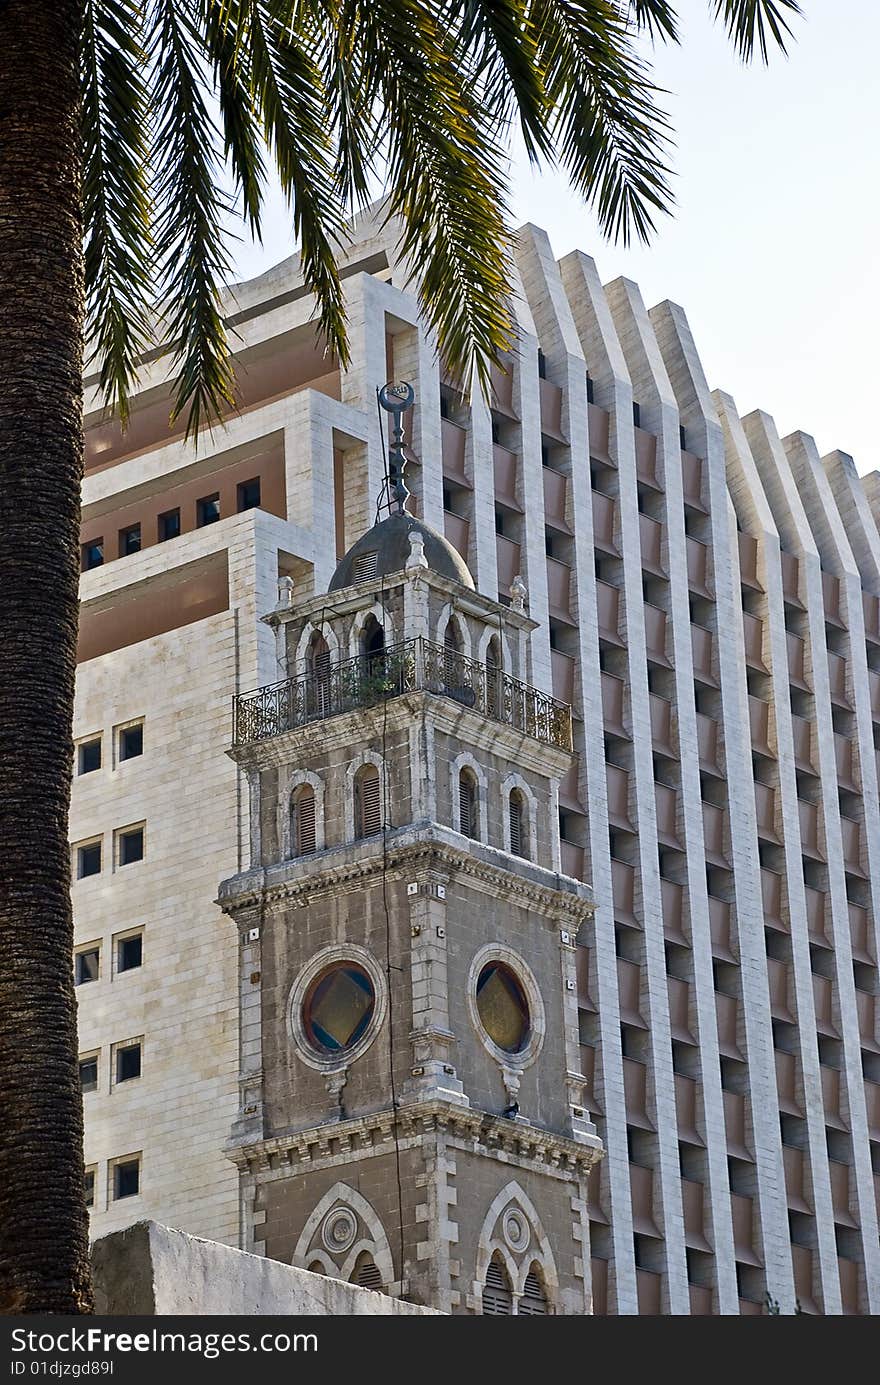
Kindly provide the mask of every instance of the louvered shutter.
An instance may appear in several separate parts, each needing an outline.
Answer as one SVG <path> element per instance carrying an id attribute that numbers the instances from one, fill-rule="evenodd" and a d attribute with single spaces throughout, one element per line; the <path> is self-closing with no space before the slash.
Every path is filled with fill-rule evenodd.
<path id="1" fill-rule="evenodd" d="M 526 1278 L 523 1293 L 518 1305 L 518 1315 L 546 1315 L 548 1310 L 546 1298 L 539 1278 L 534 1272 L 530 1272 Z"/>
<path id="2" fill-rule="evenodd" d="M 377 835 L 381 830 L 381 790 L 379 773 L 374 766 L 368 766 L 361 774 L 358 781 L 358 828 L 357 835 L 362 838 Z"/>
<path id="3" fill-rule="evenodd" d="M 486 1316 L 512 1315 L 512 1296 L 508 1279 L 504 1267 L 494 1258 L 488 1268 L 482 1296 L 482 1313 Z"/>
<path id="4" fill-rule="evenodd" d="M 316 849 L 315 808 L 314 790 L 309 784 L 299 790 L 295 799 L 294 808 L 295 831 L 294 836 L 296 855 L 312 854 Z"/>
<path id="5" fill-rule="evenodd" d="M 361 1287 L 381 1292 L 384 1288 L 380 1271 L 371 1257 L 364 1255 L 359 1258 L 354 1282 Z"/>
<path id="6" fill-rule="evenodd" d="M 356 557 L 353 566 L 353 576 L 355 584 L 370 580 L 376 576 L 378 571 L 378 550 L 373 550 L 361 554 Z"/>
<path id="7" fill-rule="evenodd" d="M 512 855 L 523 856 L 523 817 L 521 800 L 515 791 L 510 795 L 509 804 L 510 848 Z"/>
<path id="8" fill-rule="evenodd" d="M 470 776 L 466 771 L 462 771 L 459 776 L 460 832 L 470 838 L 476 838 L 476 809 L 474 784 Z"/>

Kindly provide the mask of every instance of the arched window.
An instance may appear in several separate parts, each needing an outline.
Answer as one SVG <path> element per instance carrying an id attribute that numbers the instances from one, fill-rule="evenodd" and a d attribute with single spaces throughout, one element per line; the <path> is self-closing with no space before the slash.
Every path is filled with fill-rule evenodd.
<path id="1" fill-rule="evenodd" d="M 368 672 L 380 671 L 385 651 L 385 636 L 383 627 L 374 616 L 370 615 L 364 625 L 361 637 L 361 648 L 363 656 L 367 664 Z"/>
<path id="2" fill-rule="evenodd" d="M 447 652 L 454 655 L 462 653 L 462 640 L 460 631 L 457 622 L 452 616 L 446 626 L 444 637 L 444 647 Z"/>
<path id="3" fill-rule="evenodd" d="M 465 768 L 460 771 L 458 784 L 459 798 L 459 830 L 465 836 L 474 839 L 479 839 L 478 804 L 478 792 L 476 778 L 471 770 Z"/>
<path id="4" fill-rule="evenodd" d="M 291 802 L 291 844 L 293 855 L 300 856 L 314 852 L 316 848 L 315 794 L 311 784 L 302 784 L 295 790 Z"/>
<path id="5" fill-rule="evenodd" d="M 310 1272 L 325 1276 L 326 1272 L 324 1265 L 321 1262 L 316 1260 L 309 1264 L 307 1268 Z"/>
<path id="6" fill-rule="evenodd" d="M 309 644 L 306 657 L 307 670 L 309 677 L 308 694 L 309 710 L 313 715 L 324 716 L 329 715 L 330 673 L 331 657 L 329 647 L 325 638 L 320 632 L 315 632 Z"/>
<path id="7" fill-rule="evenodd" d="M 376 835 L 382 831 L 381 808 L 381 784 L 379 770 L 374 764 L 365 764 L 357 773 L 354 785 L 355 801 L 354 805 L 355 831 L 356 838 L 361 839 Z"/>
<path id="8" fill-rule="evenodd" d="M 383 1293 L 384 1289 L 381 1273 L 372 1257 L 368 1252 L 364 1251 L 358 1256 L 352 1277 L 351 1282 L 361 1287 Z"/>
<path id="9" fill-rule="evenodd" d="M 520 790 L 515 789 L 510 792 L 508 804 L 510 849 L 511 853 L 524 858 L 528 856 L 528 818 L 527 807 L 524 795 Z"/>
<path id="10" fill-rule="evenodd" d="M 487 693 L 486 702 L 488 715 L 497 717 L 502 703 L 501 696 L 500 677 L 502 664 L 498 639 L 494 637 L 490 641 L 487 649 L 485 662 L 486 670 Z"/>
<path id="11" fill-rule="evenodd" d="M 533 1265 L 526 1277 L 523 1292 L 518 1304 L 518 1315 L 548 1315 L 548 1305 L 546 1295 L 537 1267 Z"/>
<path id="12" fill-rule="evenodd" d="M 512 1315 L 512 1294 L 510 1282 L 505 1266 L 497 1256 L 493 1256 L 488 1267 L 482 1295 L 482 1314 L 488 1316 Z"/>

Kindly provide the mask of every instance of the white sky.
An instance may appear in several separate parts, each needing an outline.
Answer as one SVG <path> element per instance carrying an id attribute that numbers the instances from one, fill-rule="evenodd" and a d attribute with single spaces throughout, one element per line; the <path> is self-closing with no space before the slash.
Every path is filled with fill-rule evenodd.
<path id="1" fill-rule="evenodd" d="M 880 3 L 876 0 L 801 0 L 806 19 L 797 22 L 788 58 L 773 56 L 769 68 L 741 66 L 720 27 L 710 23 L 707 0 L 678 0 L 683 46 L 658 50 L 655 70 L 678 142 L 674 155 L 677 213 L 662 223 L 650 247 L 623 249 L 603 240 L 593 219 L 557 172 L 535 178 L 523 159 L 514 165 L 514 211 L 517 225 L 528 220 L 546 229 L 558 258 L 577 247 L 594 256 L 603 283 L 623 275 L 637 282 L 648 307 L 668 298 L 685 308 L 710 384 L 731 392 L 742 415 L 758 407 L 773 415 L 782 436 L 799 428 L 815 437 L 821 454 L 839 448 L 852 454 L 861 473 L 880 468 L 880 423 L 876 318 L 880 293 L 880 160 L 876 154 L 880 135 Z M 251 277 L 292 252 L 284 210 L 274 201 L 262 249 L 243 243 L 235 249 L 236 278 Z"/>

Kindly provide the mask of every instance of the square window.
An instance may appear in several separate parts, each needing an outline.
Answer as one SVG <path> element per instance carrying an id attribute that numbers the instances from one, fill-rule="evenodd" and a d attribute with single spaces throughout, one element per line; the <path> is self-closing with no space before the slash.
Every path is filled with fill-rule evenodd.
<path id="1" fill-rule="evenodd" d="M 142 966 L 143 934 L 138 934 L 119 939 L 117 943 L 117 972 L 122 973 Z"/>
<path id="2" fill-rule="evenodd" d="M 117 834 L 117 865 L 123 866 L 141 861 L 144 856 L 144 830 L 143 826 L 121 829 Z"/>
<path id="3" fill-rule="evenodd" d="M 77 760 L 77 771 L 79 775 L 87 774 L 101 768 L 102 758 L 102 741 L 100 736 L 83 742 L 78 745 Z"/>
<path id="4" fill-rule="evenodd" d="M 79 1059 L 79 1073 L 81 1089 L 83 1093 L 97 1090 L 98 1082 L 98 1054 L 93 1054 Z"/>
<path id="5" fill-rule="evenodd" d="M 181 531 L 180 510 L 176 508 L 158 516 L 158 542 L 164 542 L 180 535 Z"/>
<path id="6" fill-rule="evenodd" d="M 84 1195 L 86 1207 L 90 1208 L 94 1206 L 95 1202 L 96 1171 L 93 1166 L 84 1170 Z"/>
<path id="7" fill-rule="evenodd" d="M 119 760 L 123 761 L 143 755 L 143 722 L 138 724 L 122 728 L 119 733 Z"/>
<path id="8" fill-rule="evenodd" d="M 75 984 L 79 985 L 98 980 L 100 975 L 100 946 L 92 946 L 83 949 L 75 954 Z"/>
<path id="9" fill-rule="evenodd" d="M 220 500 L 219 493 L 199 499 L 196 504 L 197 516 L 197 526 L 201 527 L 220 520 Z"/>
<path id="10" fill-rule="evenodd" d="M 77 848 L 77 878 L 80 879 L 100 873 L 102 866 L 102 845 L 100 840 L 95 842 L 82 845 Z"/>
<path id="11" fill-rule="evenodd" d="M 137 1195 L 140 1190 L 140 1156 L 132 1156 L 119 1160 L 113 1167 L 113 1196 L 114 1200 Z"/>
<path id="12" fill-rule="evenodd" d="M 121 1083 L 141 1077 L 141 1043 L 139 1040 L 116 1048 L 116 1082 Z"/>
<path id="13" fill-rule="evenodd" d="M 239 512 L 258 507 L 261 502 L 261 494 L 260 477 L 238 484 L 237 491 L 237 503 Z"/>
<path id="14" fill-rule="evenodd" d="M 104 556 L 103 537 L 82 545 L 81 556 L 82 570 L 86 571 L 104 565 Z"/>
<path id="15" fill-rule="evenodd" d="M 119 557 L 139 552 L 141 548 L 141 527 L 139 523 L 119 530 Z"/>

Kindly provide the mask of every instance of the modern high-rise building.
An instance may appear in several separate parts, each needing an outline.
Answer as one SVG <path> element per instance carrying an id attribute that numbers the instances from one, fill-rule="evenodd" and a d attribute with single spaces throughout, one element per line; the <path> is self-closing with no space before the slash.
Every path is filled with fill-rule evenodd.
<path id="1" fill-rule="evenodd" d="M 739 417 L 730 396 L 709 390 L 683 311 L 666 302 L 648 311 L 628 280 L 602 287 L 592 260 L 577 252 L 556 263 L 545 234 L 528 226 L 517 237 L 516 347 L 493 377 L 492 399 L 465 398 L 438 362 L 390 228 L 368 214 L 356 223 L 344 267 L 353 357 L 345 370 L 321 350 L 296 259 L 230 291 L 227 311 L 238 340 L 239 411 L 194 448 L 169 428 L 170 383 L 162 359 L 148 364 L 126 434 L 101 416 L 96 381 L 88 382 L 81 637 L 71 838 L 87 1175 L 96 1236 L 144 1217 L 460 1313 L 880 1313 L 880 1048 L 877 1011 L 880 898 L 880 481 L 798 432 L 781 440 L 768 414 Z M 409 382 L 405 514 L 385 484 L 392 434 L 376 393 L 387 381 Z"/>

